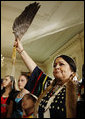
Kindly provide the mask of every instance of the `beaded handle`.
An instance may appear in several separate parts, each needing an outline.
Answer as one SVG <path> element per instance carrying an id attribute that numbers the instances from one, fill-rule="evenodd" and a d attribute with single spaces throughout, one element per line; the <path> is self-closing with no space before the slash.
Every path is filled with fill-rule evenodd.
<path id="1" fill-rule="evenodd" d="M 13 47 L 12 59 L 12 63 L 15 64 L 16 58 L 16 47 Z"/>

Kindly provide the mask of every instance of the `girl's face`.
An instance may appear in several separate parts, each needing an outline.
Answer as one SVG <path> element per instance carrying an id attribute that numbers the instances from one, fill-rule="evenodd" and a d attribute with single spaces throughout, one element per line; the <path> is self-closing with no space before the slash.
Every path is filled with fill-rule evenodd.
<path id="1" fill-rule="evenodd" d="M 9 76 L 8 76 L 4 78 L 3 81 L 3 87 L 7 87 L 12 85 L 12 83 Z"/>
<path id="2" fill-rule="evenodd" d="M 22 100 L 22 107 L 25 111 L 27 109 L 32 109 L 34 107 L 34 103 L 33 103 L 32 99 L 31 99 L 26 96 L 24 96 Z"/>
<path id="3" fill-rule="evenodd" d="M 63 58 L 60 57 L 56 59 L 53 66 L 53 74 L 56 80 L 57 79 L 58 79 L 62 81 L 63 83 L 67 81 L 72 73 L 73 73 L 71 70 L 70 66 L 69 65 Z"/>
<path id="4" fill-rule="evenodd" d="M 25 85 L 26 85 L 27 81 L 26 77 L 23 75 L 22 74 L 19 78 L 18 82 L 18 86 L 20 90 L 24 89 Z"/>

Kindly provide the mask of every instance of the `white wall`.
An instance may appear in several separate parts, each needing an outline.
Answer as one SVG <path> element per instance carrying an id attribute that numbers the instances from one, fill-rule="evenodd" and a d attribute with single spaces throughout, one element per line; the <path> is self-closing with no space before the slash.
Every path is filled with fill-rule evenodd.
<path id="1" fill-rule="evenodd" d="M 9 74 L 10 75 L 12 74 L 10 73 L 14 74 L 15 78 L 18 79 L 20 75 L 21 72 L 29 72 L 29 71 L 26 66 L 22 59 L 20 60 L 16 59 L 15 68 L 15 73 L 13 73 L 12 72 L 13 69 L 12 60 L 11 58 L 5 57 L 4 62 L 3 68 L 2 66 L 1 69 L 1 75 L 2 79 L 4 76 Z M 43 69 L 44 72 L 46 70 L 43 68 L 45 68 L 44 64 L 41 64 L 37 63 L 38 66 L 42 69 Z"/>

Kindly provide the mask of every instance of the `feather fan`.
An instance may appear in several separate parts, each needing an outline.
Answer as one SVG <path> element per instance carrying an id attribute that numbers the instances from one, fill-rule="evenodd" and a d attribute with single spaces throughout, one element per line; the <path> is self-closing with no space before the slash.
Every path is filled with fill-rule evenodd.
<path id="1" fill-rule="evenodd" d="M 15 19 L 12 27 L 14 35 L 15 35 L 15 39 L 18 38 L 21 40 L 21 39 L 28 29 L 32 22 L 37 12 L 40 7 L 39 3 L 34 2 L 34 3 L 31 4 L 25 7 L 24 11 Z M 14 47 L 13 50 L 12 56 L 12 60 L 13 64 L 15 64 L 16 56 L 16 47 Z"/>
<path id="2" fill-rule="evenodd" d="M 13 27 L 12 27 L 14 35 L 15 35 L 15 38 L 19 37 L 19 39 L 21 39 L 31 24 L 37 12 L 40 7 L 39 3 L 34 2 L 34 3 L 31 4 L 27 6 L 23 12 L 16 18 L 13 24 Z"/>

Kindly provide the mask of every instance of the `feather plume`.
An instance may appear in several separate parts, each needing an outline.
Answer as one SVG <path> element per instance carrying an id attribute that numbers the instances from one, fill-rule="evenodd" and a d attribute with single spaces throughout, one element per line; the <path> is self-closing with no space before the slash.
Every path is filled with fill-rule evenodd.
<path id="1" fill-rule="evenodd" d="M 37 12 L 40 7 L 39 3 L 34 2 L 34 3 L 31 4 L 25 7 L 24 11 L 15 19 L 12 27 L 14 35 L 15 35 L 15 39 L 18 38 L 21 40 L 21 39 L 28 29 L 32 22 Z M 15 64 L 16 56 L 16 47 L 13 47 L 12 59 L 12 63 Z"/>
<path id="2" fill-rule="evenodd" d="M 16 18 L 13 24 L 13 27 L 12 27 L 14 35 L 15 35 L 15 38 L 19 37 L 17 38 L 21 39 L 31 24 L 37 12 L 40 7 L 39 3 L 34 2 L 34 3 L 31 4 L 25 7 L 24 11 Z"/>

